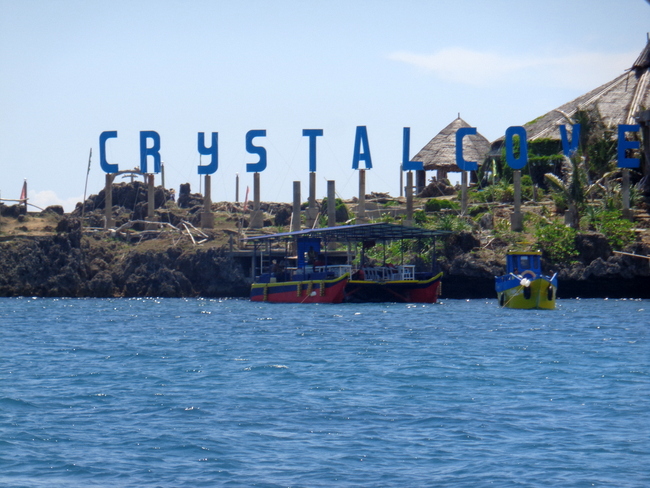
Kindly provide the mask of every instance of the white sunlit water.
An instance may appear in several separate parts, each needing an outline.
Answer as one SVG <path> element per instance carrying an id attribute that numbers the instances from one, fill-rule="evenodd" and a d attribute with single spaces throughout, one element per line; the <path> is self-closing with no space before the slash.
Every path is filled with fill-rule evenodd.
<path id="1" fill-rule="evenodd" d="M 495 300 L 445 300 L 435 305 L 373 304 L 311 305 L 254 304 L 244 300 L 164 299 L 21 299 L 0 299 L 0 486 L 40 487 L 101 486 L 251 486 L 274 487 L 324 486 L 547 487 L 650 487 L 650 352 L 648 333 L 650 301 L 635 300 L 559 300 L 556 311 L 501 310 Z"/>

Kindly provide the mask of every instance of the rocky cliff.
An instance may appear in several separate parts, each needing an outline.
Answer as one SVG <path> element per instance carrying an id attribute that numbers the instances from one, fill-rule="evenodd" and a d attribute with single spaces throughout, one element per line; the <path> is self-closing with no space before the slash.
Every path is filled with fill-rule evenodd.
<path id="1" fill-rule="evenodd" d="M 52 207 L 41 213 L 26 215 L 21 207 L 0 205 L 0 296 L 81 297 L 247 297 L 250 284 L 246 264 L 231 255 L 229 237 L 235 228 L 248 225 L 241 204 L 224 203 L 212 205 L 218 222 L 216 228 L 195 241 L 188 226 L 200 223 L 201 196 L 189 193 L 189 185 L 180 192 L 178 202 L 170 205 L 171 195 L 161 189 L 156 192 L 156 219 L 174 230 L 169 233 L 148 230 L 144 222 L 136 220 L 146 214 L 144 189 L 136 183 L 113 186 L 113 214 L 119 231 L 103 231 L 103 193 L 93 196 L 67 216 L 60 207 Z M 545 271 L 558 272 L 560 297 L 650 298 L 650 260 L 614 253 L 601 233 L 580 234 L 576 243 L 579 254 L 578 260 L 569 264 L 553 265 L 543 262 Z M 437 258 L 443 273 L 443 298 L 491 298 L 495 296 L 494 277 L 504 272 L 504 254 L 508 245 L 495 239 L 487 239 L 479 232 L 456 232 L 448 238 Z M 265 218 L 265 226 L 284 226 L 291 213 L 289 204 L 267 204 L 262 207 L 270 218 Z M 638 239 L 626 252 L 650 256 L 649 240 Z M 83 213 L 87 227 L 80 226 Z"/>
<path id="2" fill-rule="evenodd" d="M 247 297 L 250 282 L 240 264 L 230 256 L 226 246 L 210 247 L 174 245 L 173 240 L 160 241 L 155 247 L 132 246 L 101 233 L 89 236 L 82 234 L 79 219 L 65 218 L 59 222 L 55 234 L 15 238 L 0 243 L 0 261 L 3 270 L 0 276 L 0 296 L 83 297 Z M 594 235 L 586 246 L 593 254 L 585 252 L 580 262 L 555 268 L 560 280 L 559 296 L 563 298 L 574 297 L 650 298 L 650 266 L 647 260 L 614 253 L 602 243 L 602 236 Z M 494 298 L 494 277 L 504 272 L 503 262 L 494 251 L 481 248 L 479 239 L 467 231 L 452 236 L 439 260 L 443 273 L 443 298 Z M 629 250 L 644 255 L 650 254 L 650 249 L 639 245 Z"/>
<path id="3" fill-rule="evenodd" d="M 82 237 L 81 226 L 77 219 L 65 219 L 55 235 L 17 238 L 0 243 L 0 261 L 3 271 L 0 277 L 0 296 L 77 297 L 213 297 L 244 296 L 248 294 L 248 284 L 239 266 L 229 257 L 223 248 L 197 248 L 189 251 L 171 244 L 162 249 L 148 249 L 130 248 L 119 241 L 108 239 L 104 236 Z"/>

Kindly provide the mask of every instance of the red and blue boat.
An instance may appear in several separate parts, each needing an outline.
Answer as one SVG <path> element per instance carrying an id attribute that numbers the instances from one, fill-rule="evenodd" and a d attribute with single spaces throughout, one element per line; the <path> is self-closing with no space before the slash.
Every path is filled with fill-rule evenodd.
<path id="1" fill-rule="evenodd" d="M 442 274 L 433 269 L 428 272 L 416 271 L 416 266 L 408 264 L 373 266 L 367 264 L 363 251 L 379 242 L 386 243 L 394 240 L 415 239 L 434 239 L 433 254 L 431 261 L 435 268 L 435 239 L 448 234 L 448 232 L 384 223 L 373 223 L 313 229 L 267 235 L 247 237 L 243 241 L 254 245 L 253 268 L 255 279 L 251 287 L 251 301 L 286 303 L 396 302 L 409 303 L 436 303 L 440 294 Z M 352 265 L 356 252 L 351 249 L 360 244 L 361 248 L 359 265 Z M 347 247 L 347 251 L 332 251 L 331 248 L 341 244 Z M 284 249 L 278 249 L 278 243 L 284 243 Z"/>

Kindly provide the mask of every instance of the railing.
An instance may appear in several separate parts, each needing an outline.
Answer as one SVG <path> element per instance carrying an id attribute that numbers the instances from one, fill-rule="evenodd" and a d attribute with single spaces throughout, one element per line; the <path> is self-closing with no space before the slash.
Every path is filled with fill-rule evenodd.
<path id="1" fill-rule="evenodd" d="M 392 281 L 415 280 L 415 265 L 402 265 L 399 266 L 363 267 L 363 280 L 383 282 L 388 281 Z M 319 274 L 324 273 L 330 277 L 339 277 L 347 273 L 354 277 L 355 274 L 351 265 L 339 265 L 317 266 L 308 265 L 304 268 L 289 267 L 285 269 L 290 276 L 301 274 Z M 360 279 L 357 274 L 353 279 Z"/>
<path id="2" fill-rule="evenodd" d="M 333 273 L 336 278 L 343 275 L 346 273 L 352 274 L 352 265 L 330 265 L 328 266 L 315 266 L 314 269 L 315 272 L 322 272 Z"/>
<path id="3" fill-rule="evenodd" d="M 386 266 L 376 267 L 366 267 L 362 268 L 364 273 L 365 280 L 378 281 L 392 281 L 415 280 L 415 265 L 402 265 L 393 267 Z"/>

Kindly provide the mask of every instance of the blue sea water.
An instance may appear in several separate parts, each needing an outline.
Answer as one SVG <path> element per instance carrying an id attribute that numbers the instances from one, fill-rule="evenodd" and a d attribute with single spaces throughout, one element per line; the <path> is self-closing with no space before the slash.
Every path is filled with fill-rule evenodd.
<path id="1" fill-rule="evenodd" d="M 556 311 L 500 310 L 495 300 L 445 300 L 435 305 L 374 304 L 312 305 L 255 304 L 243 300 L 172 299 L 0 299 L 0 487 L 146 486 L 373 487 L 650 487 L 650 302 L 631 300 L 560 300 Z"/>

